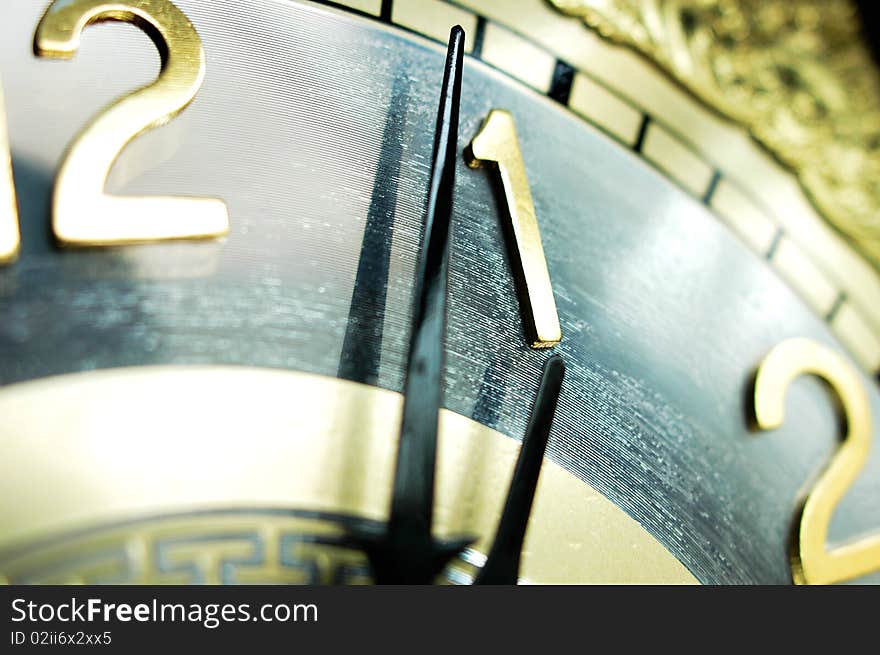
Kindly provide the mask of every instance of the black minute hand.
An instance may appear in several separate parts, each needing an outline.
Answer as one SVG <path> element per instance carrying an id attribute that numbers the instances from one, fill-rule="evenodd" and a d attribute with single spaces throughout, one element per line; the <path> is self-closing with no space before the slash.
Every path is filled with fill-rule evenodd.
<path id="1" fill-rule="evenodd" d="M 505 505 L 494 541 L 486 561 L 473 584 L 516 584 L 518 580 L 521 554 L 532 505 L 565 371 L 564 360 L 555 354 L 545 364 L 538 392 L 534 402 Z"/>
<path id="2" fill-rule="evenodd" d="M 390 512 L 386 532 L 379 537 L 354 534 L 369 558 L 376 582 L 380 584 L 430 584 L 455 555 L 473 540 L 465 539 L 449 542 L 437 541 L 432 534 L 435 467 L 439 411 L 442 401 L 449 239 L 457 149 L 459 109 L 465 32 L 456 25 L 451 31 L 440 100 L 423 240 L 416 271 L 412 328 L 404 391 L 405 397 Z"/>

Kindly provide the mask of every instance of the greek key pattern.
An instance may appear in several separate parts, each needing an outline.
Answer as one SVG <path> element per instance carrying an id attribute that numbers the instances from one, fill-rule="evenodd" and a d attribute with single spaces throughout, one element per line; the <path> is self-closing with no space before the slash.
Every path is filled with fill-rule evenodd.
<path id="1" fill-rule="evenodd" d="M 227 510 L 157 516 L 102 526 L 81 532 L 55 535 L 43 541 L 25 544 L 0 554 L 0 581 L 10 584 L 367 584 L 372 581 L 366 559 L 348 540 L 343 528 L 358 521 L 355 517 L 291 510 Z M 470 584 L 484 556 L 468 550 L 443 575 L 446 584 Z"/>

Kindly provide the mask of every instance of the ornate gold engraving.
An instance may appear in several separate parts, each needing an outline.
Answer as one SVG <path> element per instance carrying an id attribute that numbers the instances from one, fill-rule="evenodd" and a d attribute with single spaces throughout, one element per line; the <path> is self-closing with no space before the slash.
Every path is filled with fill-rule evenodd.
<path id="1" fill-rule="evenodd" d="M 559 11 L 578 16 L 603 36 L 636 49 L 715 110 L 745 126 L 757 141 L 794 171 L 819 211 L 868 258 L 880 268 L 880 133 L 880 76 L 860 33 L 857 11 L 850 0 L 625 0 L 549 0 Z"/>
<path id="2" fill-rule="evenodd" d="M 799 530 L 792 548 L 791 563 L 794 581 L 799 584 L 829 584 L 860 577 L 880 569 L 880 533 L 830 550 L 826 549 L 828 531 L 834 509 L 858 475 L 867 460 L 871 444 L 871 414 L 867 394 L 853 368 L 837 353 L 812 340 L 796 338 L 785 341 L 774 348 L 760 364 L 755 382 L 754 409 L 759 429 L 768 430 L 780 427 L 784 420 L 786 393 L 790 384 L 801 375 L 816 375 L 826 380 L 840 400 L 846 421 L 846 432 L 842 442 L 822 475 L 814 485 L 801 509 Z"/>

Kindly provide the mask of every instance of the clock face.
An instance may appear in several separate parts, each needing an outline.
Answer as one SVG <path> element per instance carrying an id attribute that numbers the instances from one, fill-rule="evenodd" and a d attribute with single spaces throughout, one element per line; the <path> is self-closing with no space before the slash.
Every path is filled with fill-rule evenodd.
<path id="1" fill-rule="evenodd" d="M 661 169 L 678 161 L 659 130 L 643 119 L 630 146 L 571 111 L 572 69 L 562 62 L 542 93 L 508 74 L 487 55 L 496 20 L 456 7 L 475 27 L 447 43 L 446 3 L 357 3 L 357 9 L 283 0 L 127 0 L 125 12 L 97 0 L 9 0 L 0 11 L 0 66 L 17 212 L 0 209 L 11 261 L 0 270 L 0 573 L 8 582 L 361 582 L 383 577 L 377 545 L 428 512 L 421 555 L 448 546 L 437 580 L 470 583 L 494 563 L 493 543 L 528 526 L 518 576 L 528 582 L 762 583 L 880 580 L 880 427 L 880 392 L 860 350 L 845 346 L 827 321 L 773 263 L 713 212 L 712 191 L 733 183 L 716 171 L 697 192 Z M 439 12 L 427 35 L 414 34 L 411 17 Z M 524 48 L 508 60 L 525 72 L 535 67 Z M 432 438 L 441 403 L 435 486 Z M 846 429 L 842 434 L 834 397 L 842 399 Z M 427 467 L 405 471 L 408 453 Z M 541 431 L 550 435 L 542 465 Z M 525 434 L 537 450 L 519 449 Z"/>

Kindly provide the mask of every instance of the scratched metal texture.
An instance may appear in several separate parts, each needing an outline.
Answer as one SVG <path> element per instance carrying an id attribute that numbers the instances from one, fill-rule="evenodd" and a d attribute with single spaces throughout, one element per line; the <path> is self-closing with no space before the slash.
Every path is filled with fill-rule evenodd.
<path id="1" fill-rule="evenodd" d="M 48 208 L 53 174 L 67 143 L 98 108 L 155 77 L 160 61 L 149 39 L 134 28 L 113 23 L 90 27 L 74 62 L 39 61 L 31 55 L 31 38 L 44 2 L 8 0 L 0 11 L 0 57 L 21 210 L 23 246 L 20 262 L 0 272 L 0 380 L 3 384 L 92 369 L 151 364 L 235 364 L 304 370 L 401 390 L 416 247 L 423 215 L 444 50 L 438 46 L 372 22 L 314 5 L 278 0 L 177 0 L 202 35 L 210 66 L 204 89 L 185 115 L 128 147 L 116 166 L 108 189 L 116 193 L 202 195 L 226 198 L 231 211 L 232 233 L 222 242 L 59 252 L 50 240 Z M 491 107 L 509 108 L 517 122 L 562 324 L 568 373 L 547 455 L 617 503 L 651 532 L 704 583 L 788 582 L 787 542 L 798 497 L 835 448 L 837 421 L 826 390 L 817 380 L 798 380 L 789 394 L 787 425 L 772 434 L 755 435 L 746 428 L 745 400 L 753 367 L 770 348 L 789 336 L 809 336 L 843 352 L 826 327 L 769 268 L 702 207 L 623 148 L 526 88 L 468 58 L 464 75 L 460 144 L 463 148 Z M 500 226 L 498 196 L 490 172 L 469 170 L 462 161 L 457 171 L 445 405 L 519 440 L 546 353 L 526 348 Z M 834 514 L 832 543 L 880 529 L 880 448 L 875 447 L 866 468 Z M 866 378 L 874 416 L 880 418 L 880 393 Z"/>

